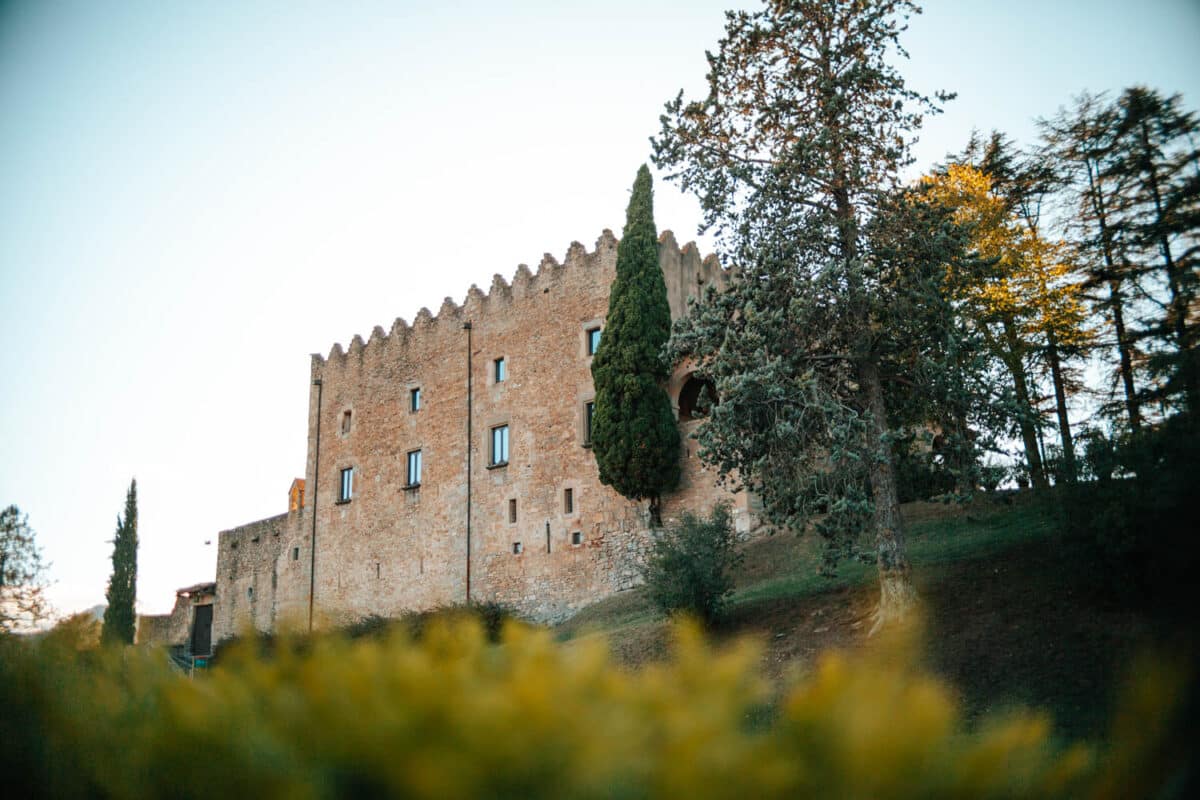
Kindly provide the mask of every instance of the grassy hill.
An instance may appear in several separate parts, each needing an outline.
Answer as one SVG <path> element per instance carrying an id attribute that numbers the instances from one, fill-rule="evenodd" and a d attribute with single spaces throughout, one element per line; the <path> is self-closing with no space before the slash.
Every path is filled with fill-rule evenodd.
<path id="1" fill-rule="evenodd" d="M 1060 534 L 1054 496 L 1025 494 L 1003 499 L 982 499 L 965 508 L 924 502 L 905 506 L 909 551 L 926 618 L 928 664 L 960 690 L 971 716 L 1017 704 L 1041 707 L 1053 714 L 1057 730 L 1072 737 L 1100 737 L 1111 714 L 1115 691 L 1135 654 L 1165 635 L 1152 616 L 1111 585 L 1111 575 L 1087 547 Z M 727 618 L 713 635 L 722 640 L 750 634 L 765 641 L 764 668 L 775 679 L 808 666 L 820 652 L 830 648 L 853 649 L 865 642 L 877 589 L 873 565 L 844 563 L 835 579 L 819 576 L 819 544 L 814 538 L 780 534 L 747 542 Z M 563 641 L 606 634 L 617 659 L 630 666 L 662 658 L 668 650 L 666 620 L 652 608 L 643 590 L 633 590 L 593 605 L 556 629 Z"/>

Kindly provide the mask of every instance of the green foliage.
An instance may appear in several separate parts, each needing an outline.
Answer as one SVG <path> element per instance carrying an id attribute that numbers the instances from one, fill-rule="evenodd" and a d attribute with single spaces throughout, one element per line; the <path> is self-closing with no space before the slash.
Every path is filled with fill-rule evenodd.
<path id="1" fill-rule="evenodd" d="M 124 516 L 118 516 L 112 558 L 113 569 L 106 594 L 107 606 L 104 613 L 102 639 L 107 643 L 132 644 L 136 629 L 136 615 L 135 608 L 136 594 L 138 537 L 136 480 L 132 480 L 128 491 Z"/>
<path id="2" fill-rule="evenodd" d="M 601 639 L 556 645 L 548 632 L 508 624 L 499 645 L 488 645 L 480 624 L 467 620 L 433 625 L 419 643 L 403 634 L 355 640 L 329 636 L 305 652 L 285 647 L 279 657 L 261 660 L 248 650 L 216 670 L 189 679 L 151 650 L 83 650 L 62 630 L 36 643 L 7 636 L 0 641 L 0 788 L 5 797 L 400 797 L 623 798 L 864 797 L 889 798 L 1155 796 L 1183 767 L 1168 749 L 1172 704 L 1184 675 L 1168 662 L 1149 663 L 1115 724 L 1112 751 L 1057 744 L 1046 716 L 1021 710 L 968 726 L 953 690 L 920 669 L 913 635 L 889 636 L 853 656 L 826 654 L 809 674 L 774 693 L 759 673 L 761 651 L 749 642 L 714 652 L 692 626 L 676 627 L 672 659 L 632 673 L 613 666 Z"/>
<path id="3" fill-rule="evenodd" d="M 966 474 L 976 463 L 966 431 L 989 388 L 977 362 L 973 332 L 958 323 L 945 282 L 947 267 L 965 258 L 966 234 L 947 209 L 903 187 L 898 175 L 910 161 L 909 146 L 924 114 L 938 112 L 936 103 L 908 89 L 893 65 L 907 16 L 918 11 L 914 3 L 892 0 L 845 3 L 806 0 L 728 14 L 725 35 L 711 57 L 707 96 L 685 103 L 682 94 L 667 104 L 654 160 L 701 200 L 706 225 L 721 234 L 722 257 L 739 269 L 727 292 L 710 292 L 673 331 L 671 355 L 695 362 L 698 375 L 713 381 L 720 401 L 699 431 L 700 457 L 733 483 L 746 485 L 762 499 L 765 517 L 781 526 L 802 531 L 815 514 L 823 515 L 817 529 L 832 540 L 831 553 L 848 552 L 847 543 L 865 529 L 874 533 L 883 569 L 902 580 L 905 565 L 891 441 L 910 425 L 944 421 L 956 448 L 955 468 Z"/>
<path id="4" fill-rule="evenodd" d="M 11 505 L 0 511 L 0 634 L 31 628 L 46 619 L 51 612 L 45 596 L 44 572 L 46 568 L 33 530 L 29 527 L 27 515 L 23 515 L 17 506 Z"/>
<path id="5" fill-rule="evenodd" d="M 920 500 L 928 500 L 936 497 L 953 493 L 956 487 L 956 476 L 941 464 L 936 453 L 919 443 L 915 434 L 895 438 L 893 445 L 893 456 L 896 467 L 897 486 L 900 502 L 905 503 Z"/>
<path id="6" fill-rule="evenodd" d="M 658 255 L 657 236 L 653 215 L 651 176 L 645 164 L 638 171 L 628 209 L 625 228 L 618 247 L 617 272 L 611 291 L 605 325 L 591 368 L 596 392 L 591 437 L 601 481 L 630 499 L 650 498 L 652 513 L 656 513 L 658 497 L 676 487 L 680 475 L 678 430 L 669 398 L 663 388 L 669 369 L 661 354 L 670 334 L 670 311 Z"/>
<path id="7" fill-rule="evenodd" d="M 649 595 L 656 608 L 667 614 L 686 613 L 710 625 L 720 617 L 727 597 L 733 592 L 734 584 L 732 572 L 741 563 L 741 555 L 737 552 L 729 505 L 717 504 L 707 518 L 685 511 L 678 523 L 661 532 L 653 542 L 642 571 Z"/>

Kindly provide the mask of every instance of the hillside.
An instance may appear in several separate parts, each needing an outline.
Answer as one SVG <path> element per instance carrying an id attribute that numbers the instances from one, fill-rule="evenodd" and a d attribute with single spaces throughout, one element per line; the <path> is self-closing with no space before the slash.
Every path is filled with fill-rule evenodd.
<path id="1" fill-rule="evenodd" d="M 1052 497 L 1039 498 L 1028 493 L 1000 500 L 982 499 L 966 508 L 918 502 L 905 507 L 911 559 L 927 617 L 928 664 L 958 688 L 972 717 L 1016 703 L 1048 709 L 1059 731 L 1070 736 L 1100 737 L 1111 711 L 1114 691 L 1134 655 L 1156 640 L 1156 624 L 1147 612 L 1135 610 L 1127 595 L 1112 589 L 1089 551 L 1059 535 Z M 830 648 L 854 649 L 864 643 L 877 590 L 872 565 L 844 563 L 835 579 L 818 576 L 819 546 L 812 537 L 778 535 L 747 542 L 728 617 L 714 636 L 726 640 L 750 634 L 765 641 L 764 668 L 774 679 L 808 666 L 819 653 Z M 618 660 L 631 666 L 660 658 L 667 653 L 667 622 L 651 608 L 642 590 L 633 590 L 593 605 L 556 629 L 563 640 L 606 634 Z"/>

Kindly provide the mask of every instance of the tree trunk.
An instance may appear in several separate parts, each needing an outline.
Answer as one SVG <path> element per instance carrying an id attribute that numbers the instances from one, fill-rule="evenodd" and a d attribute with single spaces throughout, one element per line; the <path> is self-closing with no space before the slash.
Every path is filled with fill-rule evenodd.
<path id="1" fill-rule="evenodd" d="M 1045 472 L 1037 437 L 1037 427 L 1034 421 L 1035 416 L 1028 390 L 1028 383 L 1013 321 L 1006 317 L 1004 321 L 1004 332 L 1008 345 L 1008 353 L 1005 361 L 1013 378 L 1016 398 L 1018 406 L 1018 421 L 1032 484 L 1036 488 L 1048 488 L 1049 484 Z"/>
<path id="2" fill-rule="evenodd" d="M 1065 388 L 1057 342 L 1057 338 L 1052 330 L 1047 332 L 1048 340 L 1047 357 L 1050 364 L 1056 404 L 1056 410 L 1063 452 L 1062 477 L 1066 482 L 1076 482 L 1077 471 L 1073 440 L 1066 403 Z"/>
<path id="3" fill-rule="evenodd" d="M 1120 282 L 1115 278 L 1110 281 L 1110 295 L 1119 356 L 1120 374 L 1124 390 L 1125 402 L 1132 432 L 1137 432 L 1140 428 L 1140 409 L 1133 377 L 1132 356 L 1132 346 L 1129 340 L 1124 321 L 1123 299 L 1120 292 Z"/>
<path id="4" fill-rule="evenodd" d="M 1121 292 L 1121 278 L 1118 274 L 1113 253 L 1113 244 L 1103 189 L 1099 179 L 1100 167 L 1089 161 L 1085 161 L 1089 185 L 1089 195 L 1093 211 L 1099 229 L 1101 249 L 1106 268 L 1110 291 L 1110 300 L 1119 358 L 1119 370 L 1123 386 L 1127 411 L 1132 432 L 1140 430 L 1140 412 L 1133 375 L 1132 358 L 1132 345 L 1127 334 L 1124 319 L 1123 298 Z"/>
<path id="5" fill-rule="evenodd" d="M 904 619 L 916 600 L 916 592 L 912 582 L 905 544 L 895 474 L 890 451 L 886 445 L 887 419 L 882 383 L 876 363 L 868 357 L 860 367 L 859 377 L 868 402 L 868 432 L 872 445 L 878 449 L 869 470 L 874 510 L 873 518 L 881 594 L 870 635 L 885 625 Z"/>

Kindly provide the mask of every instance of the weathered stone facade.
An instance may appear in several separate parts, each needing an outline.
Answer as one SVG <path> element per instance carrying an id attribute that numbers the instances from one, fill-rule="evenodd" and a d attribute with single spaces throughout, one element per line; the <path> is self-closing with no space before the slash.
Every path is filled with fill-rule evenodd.
<path id="1" fill-rule="evenodd" d="M 647 539 L 645 509 L 601 485 L 587 438 L 587 403 L 593 398 L 588 333 L 603 326 L 616 260 L 616 239 L 606 230 L 592 252 L 573 242 L 562 265 L 547 254 L 535 274 L 521 264 L 511 284 L 497 274 L 486 294 L 473 285 L 461 307 L 447 298 L 436 316 L 422 308 L 411 325 L 399 318 L 388 332 L 377 326 L 367 341 L 356 335 L 347 350 L 335 344 L 328 357 L 312 356 L 307 476 L 292 487 L 289 513 L 219 534 L 215 635 L 218 640 L 249 624 L 266 631 L 290 620 L 307 625 L 310 594 L 318 624 L 464 602 L 470 600 L 500 602 L 536 619 L 556 620 L 593 601 L 638 583 L 637 564 Z M 708 284 L 724 285 L 726 274 L 713 256 L 702 260 L 694 244 L 680 249 L 668 231 L 658 245 L 673 318 Z M 695 441 L 687 440 L 680 489 L 662 501 L 667 520 L 685 509 L 706 510 L 719 500 L 732 501 L 739 531 L 753 527 L 752 511 L 744 495 L 730 495 L 698 464 Z M 667 387 L 676 403 L 689 375 L 680 368 Z M 497 428 L 507 426 L 507 461 L 493 451 Z M 684 420 L 680 431 L 685 437 L 698 423 Z M 409 475 L 419 450 L 419 476 Z M 342 483 L 350 475 L 349 498 Z"/>

